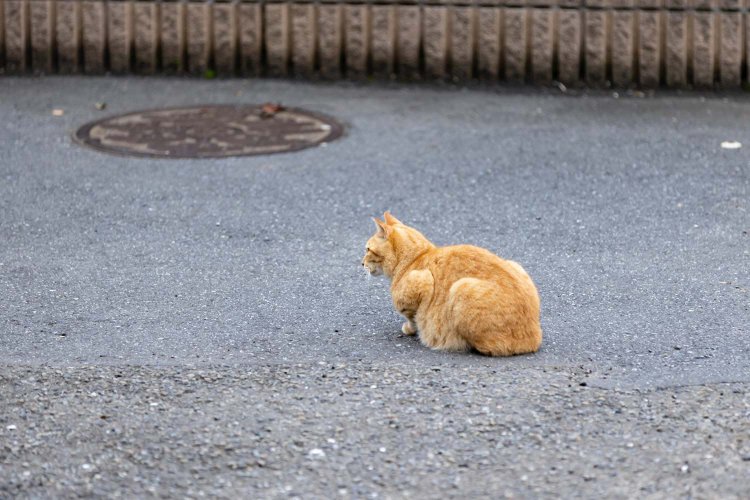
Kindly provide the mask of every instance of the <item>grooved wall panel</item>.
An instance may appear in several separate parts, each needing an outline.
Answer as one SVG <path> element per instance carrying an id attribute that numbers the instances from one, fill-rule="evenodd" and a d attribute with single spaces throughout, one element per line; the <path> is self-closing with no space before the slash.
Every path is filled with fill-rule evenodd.
<path id="1" fill-rule="evenodd" d="M 94 74 L 103 73 L 105 69 L 106 31 L 106 4 L 93 0 L 85 0 L 81 3 L 82 11 L 82 40 L 83 46 L 84 68 L 85 72 Z"/>
<path id="2" fill-rule="evenodd" d="M 318 16 L 318 41 L 320 65 L 320 73 L 325 78 L 337 78 L 341 76 L 341 71 L 342 67 L 341 62 L 343 51 L 343 6 L 339 5 L 320 5 Z"/>
<path id="3" fill-rule="evenodd" d="M 687 80 L 688 26 L 688 18 L 686 13 L 682 12 L 667 12 L 666 37 L 666 82 L 668 86 L 681 87 L 687 84 Z"/>
<path id="4" fill-rule="evenodd" d="M 107 21 L 107 40 L 109 55 L 109 69 L 114 73 L 126 73 L 130 71 L 133 37 L 133 6 L 132 2 L 118 2 L 108 4 Z"/>
<path id="5" fill-rule="evenodd" d="M 310 76 L 314 73 L 315 65 L 316 33 L 316 16 L 315 5 L 302 4 L 292 5 L 292 63 L 294 73 L 304 76 Z"/>
<path id="6" fill-rule="evenodd" d="M 448 43 L 448 12 L 446 7 L 425 7 L 423 10 L 423 41 L 425 76 L 428 78 L 444 78 L 447 73 Z"/>
<path id="7" fill-rule="evenodd" d="M 478 76 L 483 79 L 490 80 L 496 79 L 500 75 L 500 71 L 502 28 L 503 20 L 502 18 L 502 10 L 491 8 L 482 7 L 478 9 L 478 41 L 477 45 L 478 59 Z"/>
<path id="8" fill-rule="evenodd" d="M 542 83 L 548 83 L 552 81 L 553 75 L 553 67 L 554 19 L 555 12 L 548 9 L 537 9 L 532 11 L 531 34 L 531 67 L 532 77 L 535 82 Z"/>
<path id="9" fill-rule="evenodd" d="M 575 10 L 562 10 L 559 14 L 558 49 L 558 69 L 559 73 L 558 77 L 560 81 L 568 85 L 573 85 L 579 81 L 581 68 L 580 63 L 582 44 L 582 12 Z"/>
<path id="10" fill-rule="evenodd" d="M 24 72 L 27 68 L 27 45 L 28 29 L 27 24 L 29 12 L 29 7 L 28 3 L 22 0 L 5 0 L 4 4 L 5 38 L 5 57 L 6 67 L 9 72 Z"/>
<path id="11" fill-rule="evenodd" d="M 237 7 L 236 3 L 217 3 L 212 5 L 212 38 L 214 57 L 214 65 L 217 72 L 221 75 L 231 75 L 235 73 L 238 56 L 238 38 Z"/>
<path id="12" fill-rule="evenodd" d="M 57 6 L 55 27 L 58 71 L 63 74 L 69 74 L 78 72 L 81 64 L 80 58 L 81 36 L 81 6 L 79 1 L 68 1 L 66 2 L 58 2 Z M 6 21 L 7 19 L 7 8 L 6 10 Z"/>
<path id="13" fill-rule="evenodd" d="M 638 13 L 639 39 L 638 47 L 639 69 L 640 78 L 638 83 L 645 87 L 655 87 L 659 85 L 660 81 L 660 72 L 662 63 L 660 38 L 661 36 L 661 24 L 662 12 L 643 11 Z"/>
<path id="14" fill-rule="evenodd" d="M 584 30 L 585 50 L 585 67 L 586 81 L 593 84 L 598 84 L 603 83 L 606 79 L 607 36 L 607 17 L 610 12 L 597 10 L 585 12 L 585 26 Z"/>
<path id="15" fill-rule="evenodd" d="M 700 87 L 706 87 L 712 84 L 714 80 L 715 35 L 715 17 L 713 13 L 707 12 L 694 12 L 693 17 L 693 85 Z"/>
<path id="16" fill-rule="evenodd" d="M 262 71 L 262 51 L 263 35 L 262 14 L 261 5 L 256 3 L 248 4 L 239 4 L 239 22 L 240 66 L 242 75 L 259 75 Z"/>
<path id="17" fill-rule="evenodd" d="M 287 76 L 288 70 L 290 47 L 290 36 L 289 5 L 285 4 L 266 4 L 264 8 L 265 10 L 265 41 L 268 72 L 271 76 Z"/>
<path id="18" fill-rule="evenodd" d="M 197 75 L 203 75 L 209 68 L 211 53 L 211 39 L 210 35 L 211 23 L 211 13 L 210 4 L 192 3 L 186 3 L 186 24 L 185 29 L 186 33 L 187 61 L 188 59 L 187 67 L 188 71 Z"/>
<path id="19" fill-rule="evenodd" d="M 472 7 L 456 7 L 451 10 L 450 29 L 451 45 L 450 49 L 451 63 L 451 76 L 458 81 L 470 79 L 472 77 L 474 69 L 474 57 L 476 49 L 476 10 Z"/>
<path id="20" fill-rule="evenodd" d="M 160 29 L 159 38 L 161 53 L 161 62 L 163 70 L 169 74 L 179 73 L 185 70 L 185 62 L 186 42 L 185 38 L 186 24 L 186 7 L 184 3 L 178 2 L 176 3 L 162 3 L 160 13 Z"/>
<path id="21" fill-rule="evenodd" d="M 136 71 L 142 73 L 152 73 L 156 71 L 157 67 L 158 27 L 158 4 L 138 2 L 134 3 L 134 33 L 135 67 Z"/>
<path id="22" fill-rule="evenodd" d="M 35 72 L 51 73 L 53 70 L 53 50 L 54 8 L 55 6 L 53 0 L 39 0 L 30 3 L 30 10 L 29 15 L 30 19 L 31 39 L 31 53 L 32 67 Z"/>
<path id="23" fill-rule="evenodd" d="M 0 74 L 4 70 L 5 64 L 5 6 L 4 2 L 0 2 Z"/>
<path id="24" fill-rule="evenodd" d="M 742 13 L 722 13 L 720 16 L 721 25 L 720 30 L 721 35 L 720 48 L 720 68 L 719 81 L 723 87 L 736 87 L 740 85 L 741 81 L 742 47 Z"/>
<path id="25" fill-rule="evenodd" d="M 615 11 L 612 15 L 612 36 L 611 40 L 612 66 L 612 81 L 615 86 L 621 87 L 625 87 L 631 84 L 634 78 L 635 44 L 637 27 L 633 13 L 629 11 Z"/>
<path id="26" fill-rule="evenodd" d="M 371 8 L 372 28 L 371 33 L 372 37 L 371 44 L 372 66 L 372 71 L 374 76 L 382 78 L 387 78 L 394 74 L 395 70 L 396 44 L 396 10 L 395 6 L 377 5 Z"/>
<path id="27" fill-rule="evenodd" d="M 397 39 L 398 61 L 398 73 L 402 78 L 414 79 L 419 77 L 420 73 L 420 52 L 422 33 L 421 12 L 420 7 L 414 6 L 397 6 Z"/>
<path id="28" fill-rule="evenodd" d="M 450 79 L 456 82 L 478 80 L 524 82 L 545 85 L 561 82 L 567 85 L 611 85 L 615 87 L 736 88 L 748 85 L 747 56 L 750 52 L 750 1 L 734 0 L 483 0 L 479 2 L 460 0 L 295 0 L 0 0 L 0 74 L 51 73 L 177 74 L 186 72 L 198 76 L 294 76 L 310 78 Z"/>
<path id="29" fill-rule="evenodd" d="M 346 69 L 347 75 L 356 78 L 362 78 L 366 76 L 368 71 L 368 59 L 370 47 L 370 32 L 369 28 L 370 18 L 370 6 L 366 5 L 347 5 L 345 8 L 345 49 Z"/>
<path id="30" fill-rule="evenodd" d="M 504 37 L 504 64 L 505 76 L 508 80 L 515 81 L 523 81 L 526 75 L 527 57 L 527 23 L 528 9 L 520 8 L 511 8 L 505 10 L 503 31 Z"/>

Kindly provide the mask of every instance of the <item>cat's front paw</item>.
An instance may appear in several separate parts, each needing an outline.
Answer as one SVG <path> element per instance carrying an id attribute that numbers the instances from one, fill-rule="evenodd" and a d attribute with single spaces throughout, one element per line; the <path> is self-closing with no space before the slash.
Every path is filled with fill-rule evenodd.
<path id="1" fill-rule="evenodd" d="M 417 330 L 416 325 L 409 321 L 406 321 L 402 326 L 402 331 L 405 335 L 409 335 L 409 336 L 413 335 L 417 333 Z"/>

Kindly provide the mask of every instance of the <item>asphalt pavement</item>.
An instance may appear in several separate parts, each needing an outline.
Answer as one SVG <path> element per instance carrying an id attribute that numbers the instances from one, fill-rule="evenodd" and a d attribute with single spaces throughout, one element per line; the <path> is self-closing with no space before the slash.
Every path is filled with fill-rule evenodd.
<path id="1" fill-rule="evenodd" d="M 643 497 L 740 498 L 750 496 L 750 224 L 750 99 L 743 94 L 561 92 L 555 89 L 473 88 L 275 81 L 132 78 L 5 78 L 0 79 L 0 412 L 0 496 L 39 497 L 57 496 L 364 497 Z M 388 209 L 439 244 L 472 243 L 522 263 L 537 284 L 542 302 L 543 347 L 537 354 L 506 359 L 432 351 L 399 334 L 401 321 L 391 307 L 387 282 L 364 275 L 360 262 L 374 217 Z M 280 155 L 206 160 L 146 159 L 107 155 L 75 144 L 70 137 L 83 123 L 115 114 L 154 107 L 271 101 L 324 113 L 346 124 L 345 136 L 324 146 Z M 744 147 L 724 150 L 722 141 L 740 141 Z"/>

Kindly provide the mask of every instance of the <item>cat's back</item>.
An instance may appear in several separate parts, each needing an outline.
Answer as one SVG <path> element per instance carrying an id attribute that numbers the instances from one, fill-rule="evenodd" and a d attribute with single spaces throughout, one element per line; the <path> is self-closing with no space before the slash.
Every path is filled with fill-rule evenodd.
<path id="1" fill-rule="evenodd" d="M 471 245 L 455 245 L 436 248 L 432 253 L 428 266 L 436 280 L 448 286 L 461 278 L 473 278 L 490 281 L 504 288 L 521 288 L 526 289 L 533 284 L 528 275 L 521 265 L 513 261 L 503 259 L 490 251 L 483 248 Z"/>
<path id="2" fill-rule="evenodd" d="M 486 249 L 471 245 L 455 245 L 436 248 L 432 253 L 430 264 L 446 276 L 486 278 L 490 278 L 499 272 L 503 272 L 507 267 L 505 260 Z"/>

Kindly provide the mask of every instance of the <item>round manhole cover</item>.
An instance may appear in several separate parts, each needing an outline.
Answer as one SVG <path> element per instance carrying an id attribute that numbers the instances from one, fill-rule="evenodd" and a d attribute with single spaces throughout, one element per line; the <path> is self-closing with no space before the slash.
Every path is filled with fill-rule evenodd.
<path id="1" fill-rule="evenodd" d="M 108 118 L 84 125 L 75 133 L 75 139 L 80 143 L 98 150 L 122 155 L 170 158 L 211 158 L 268 154 L 295 151 L 329 142 L 341 136 L 343 129 L 338 122 L 322 115 L 299 109 L 282 107 L 274 104 L 261 105 L 223 106 L 205 106 L 151 110 L 131 113 Z"/>

